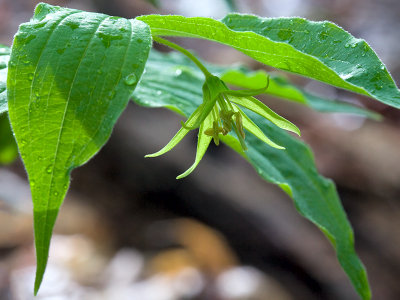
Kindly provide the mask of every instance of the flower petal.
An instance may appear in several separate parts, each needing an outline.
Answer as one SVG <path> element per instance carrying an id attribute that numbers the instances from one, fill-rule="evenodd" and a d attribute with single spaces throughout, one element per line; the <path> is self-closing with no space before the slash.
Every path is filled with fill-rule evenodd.
<path id="1" fill-rule="evenodd" d="M 234 106 L 235 110 L 239 111 L 242 117 L 242 119 L 243 127 L 262 141 L 272 147 L 279 149 L 285 149 L 285 148 L 277 144 L 272 141 L 267 137 L 265 135 L 259 127 L 241 110 L 236 106 L 237 105 L 231 104 Z"/>
<path id="2" fill-rule="evenodd" d="M 145 155 L 146 159 L 148 157 L 156 157 L 161 155 L 164 154 L 169 151 L 179 143 L 186 135 L 190 130 L 190 128 L 185 127 L 181 127 L 181 128 L 170 141 L 169 143 L 156 153 Z M 185 123 L 186 126 L 193 126 L 193 124 L 197 123 L 202 111 L 202 106 L 204 105 L 200 105 L 192 114 L 187 120 Z"/>
<path id="3" fill-rule="evenodd" d="M 208 128 L 213 127 L 212 116 L 213 115 L 209 114 L 199 128 L 198 139 L 197 149 L 195 161 L 191 167 L 185 172 L 177 177 L 177 179 L 180 179 L 185 177 L 189 175 L 197 166 L 203 157 L 212 139 L 212 137 L 205 134 L 204 131 Z"/>
<path id="4" fill-rule="evenodd" d="M 281 128 L 295 133 L 300 136 L 300 131 L 297 126 L 292 123 L 276 113 L 269 108 L 264 104 L 258 100 L 253 97 L 241 97 L 229 96 L 229 100 L 254 112 L 258 114 L 267 119 L 277 126 Z"/>

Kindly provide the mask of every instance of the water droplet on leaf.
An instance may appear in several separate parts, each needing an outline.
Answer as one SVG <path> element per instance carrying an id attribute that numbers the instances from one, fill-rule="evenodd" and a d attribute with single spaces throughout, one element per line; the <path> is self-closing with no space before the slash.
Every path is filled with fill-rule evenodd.
<path id="1" fill-rule="evenodd" d="M 135 74 L 133 73 L 129 75 L 125 78 L 125 84 L 130 85 L 135 85 L 133 84 L 137 83 L 137 78 Z"/>

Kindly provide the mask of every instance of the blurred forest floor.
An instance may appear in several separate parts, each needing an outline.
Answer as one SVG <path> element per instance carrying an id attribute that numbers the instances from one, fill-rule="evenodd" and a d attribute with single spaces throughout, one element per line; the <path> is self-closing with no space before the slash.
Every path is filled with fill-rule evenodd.
<path id="1" fill-rule="evenodd" d="M 171 153 L 159 159 L 143 159 L 144 155 L 162 147 L 180 126 L 179 117 L 163 109 L 145 109 L 132 103 L 120 119 L 109 142 L 92 161 L 72 173 L 72 185 L 58 219 L 52 243 L 49 266 L 38 299 L 107 299 L 178 300 L 182 299 L 227 300 L 251 299 L 256 300 L 347 300 L 358 299 L 336 258 L 332 247 L 319 230 L 297 214 L 291 200 L 277 188 L 260 179 L 246 162 L 223 146 L 212 148 L 195 172 L 186 179 L 178 181 L 174 177 L 191 164 L 195 153 L 195 134 L 187 138 Z M 367 269 L 375 299 L 384 300 L 400 299 L 400 138 L 400 112 L 359 95 L 349 93 L 292 75 L 293 80 L 310 91 L 333 98 L 359 103 L 384 115 L 386 120 L 378 122 L 348 115 L 320 114 L 294 104 L 272 98 L 262 99 L 301 128 L 303 139 L 312 146 L 320 172 L 334 180 L 355 232 L 357 250 Z M 281 16 L 300 16 L 315 20 L 331 20 L 358 37 L 366 39 L 380 56 L 398 83 L 400 79 L 400 18 L 400 2 L 395 0 L 237 0 L 239 11 L 272 17 Z M 0 299 L 33 299 L 34 257 L 30 195 L 25 173 L 21 161 L 0 168 Z M 152 13 L 165 13 L 222 17 L 229 12 L 223 1 L 160 0 L 157 8 L 143 0 L 76 0 L 72 1 L 48 1 L 54 4 L 126 17 Z M 0 0 L 0 43 L 10 45 L 20 23 L 28 21 L 38 0 Z M 234 50 L 199 40 L 181 39 L 181 44 L 196 51 L 204 59 L 221 64 L 241 61 L 255 68 L 262 67 Z"/>

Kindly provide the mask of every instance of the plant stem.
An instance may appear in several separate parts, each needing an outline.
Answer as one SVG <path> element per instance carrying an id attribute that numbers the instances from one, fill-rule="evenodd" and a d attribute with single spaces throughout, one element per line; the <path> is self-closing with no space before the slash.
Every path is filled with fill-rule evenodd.
<path id="1" fill-rule="evenodd" d="M 158 43 L 165 45 L 182 53 L 192 60 L 197 66 L 202 71 L 206 78 L 213 75 L 207 70 L 207 69 L 192 53 L 178 45 L 172 42 L 154 35 L 152 39 Z"/>

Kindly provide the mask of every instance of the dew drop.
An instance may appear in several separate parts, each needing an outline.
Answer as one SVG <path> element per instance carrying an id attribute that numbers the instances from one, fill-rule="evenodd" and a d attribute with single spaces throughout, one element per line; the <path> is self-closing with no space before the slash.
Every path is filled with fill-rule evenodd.
<path id="1" fill-rule="evenodd" d="M 29 81 L 32 81 L 34 76 L 33 72 L 32 74 L 31 72 L 28 76 Z"/>
<path id="2" fill-rule="evenodd" d="M 346 80 L 354 76 L 353 75 L 352 73 L 347 73 L 349 74 L 340 74 L 339 76 L 344 80 Z"/>
<path id="3" fill-rule="evenodd" d="M 129 75 L 125 78 L 125 84 L 128 85 L 135 85 L 133 84 L 137 83 L 137 78 L 135 74 L 133 73 Z"/>
<path id="4" fill-rule="evenodd" d="M 161 95 L 162 93 L 159 89 L 156 93 L 157 95 Z"/>
<path id="5" fill-rule="evenodd" d="M 35 186 L 35 181 L 33 180 L 30 181 L 30 186 L 33 187 Z"/>
<path id="6" fill-rule="evenodd" d="M 58 192 L 54 192 L 54 196 L 58 196 L 60 194 Z"/>
<path id="7" fill-rule="evenodd" d="M 178 69 L 175 71 L 175 75 L 177 76 L 180 76 L 182 73 L 182 69 Z"/>
<path id="8" fill-rule="evenodd" d="M 385 70 L 385 66 L 383 65 L 381 65 L 380 68 L 381 70 Z"/>

